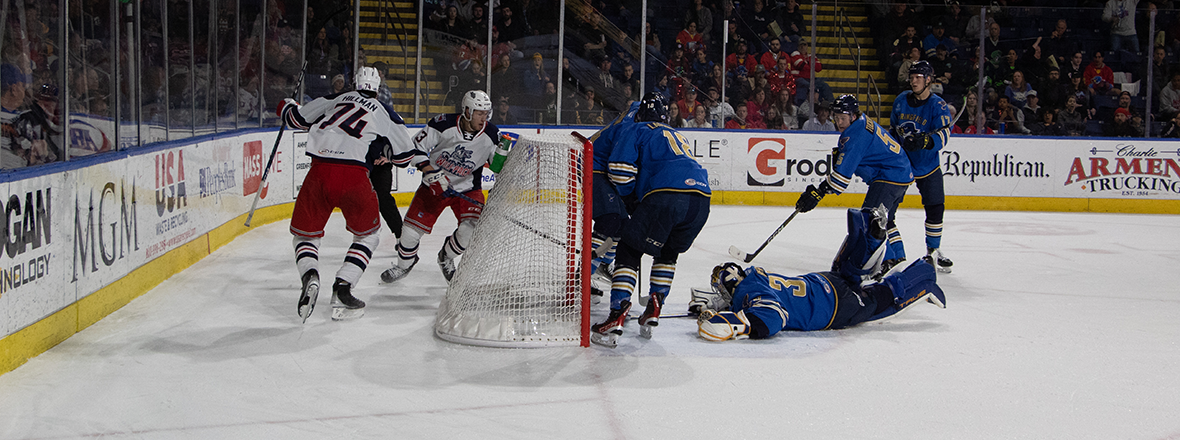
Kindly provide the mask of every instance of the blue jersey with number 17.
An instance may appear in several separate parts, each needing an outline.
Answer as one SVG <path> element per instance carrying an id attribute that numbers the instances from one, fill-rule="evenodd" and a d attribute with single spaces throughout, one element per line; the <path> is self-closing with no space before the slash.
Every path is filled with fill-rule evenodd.
<path id="1" fill-rule="evenodd" d="M 856 119 L 841 133 L 835 163 L 828 179 L 829 184 L 837 194 L 845 192 L 854 174 L 869 184 L 879 181 L 900 185 L 908 185 L 914 181 L 909 160 L 902 152 L 901 146 L 878 124 L 863 115 Z"/>
<path id="2" fill-rule="evenodd" d="M 905 91 L 898 96 L 894 102 L 891 117 L 891 125 L 896 133 L 903 135 L 911 133 L 929 133 L 933 144 L 932 148 L 905 152 L 910 160 L 914 175 L 919 178 L 927 176 L 939 167 L 939 152 L 947 144 L 951 130 L 950 126 L 952 121 L 950 110 L 944 100 L 939 96 L 932 94 L 924 101 L 919 101 L 915 98 L 911 101 L 912 91 Z M 916 108 L 910 104 L 917 104 Z"/>
<path id="3" fill-rule="evenodd" d="M 635 195 L 641 199 L 652 192 L 665 191 L 698 193 L 707 197 L 711 195 L 707 172 L 692 156 L 689 142 L 673 128 L 659 122 L 645 122 L 626 125 L 617 135 L 608 163 L 608 176 L 621 196 Z"/>

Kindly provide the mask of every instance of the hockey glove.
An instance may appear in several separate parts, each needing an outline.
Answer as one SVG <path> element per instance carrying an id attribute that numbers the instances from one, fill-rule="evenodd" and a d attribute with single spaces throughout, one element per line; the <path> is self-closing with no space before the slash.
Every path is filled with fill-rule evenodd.
<path id="1" fill-rule="evenodd" d="M 298 102 L 290 98 L 286 98 L 280 102 L 276 110 L 276 114 L 282 118 L 284 113 L 288 107 L 293 107 L 298 106 Z"/>
<path id="2" fill-rule="evenodd" d="M 731 312 L 727 311 L 721 312 L 715 312 L 711 310 L 704 310 L 698 319 L 698 334 L 703 338 L 712 341 L 738 340 L 749 338 L 751 326 L 743 311 Z"/>
<path id="3" fill-rule="evenodd" d="M 430 171 L 424 171 L 422 181 L 431 191 L 432 195 L 437 196 L 443 196 L 450 187 L 449 180 L 445 173 L 443 173 L 441 169 L 434 169 Z"/>
<path id="4" fill-rule="evenodd" d="M 826 181 L 820 184 L 818 188 L 813 185 L 809 185 L 805 191 L 800 196 L 796 204 L 796 210 L 802 213 L 805 213 L 815 208 L 828 191 L 830 187 Z"/>
<path id="5" fill-rule="evenodd" d="M 903 139 L 903 148 L 907 151 L 914 151 L 933 148 L 933 142 L 931 136 L 927 133 L 917 132 Z"/>

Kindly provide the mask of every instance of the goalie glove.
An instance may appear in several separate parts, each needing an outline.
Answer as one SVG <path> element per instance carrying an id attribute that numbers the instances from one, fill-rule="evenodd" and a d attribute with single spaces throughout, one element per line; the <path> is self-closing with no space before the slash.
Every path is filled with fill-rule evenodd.
<path id="1" fill-rule="evenodd" d="M 916 151 L 926 149 L 933 149 L 933 141 L 929 133 L 916 132 L 908 136 L 903 139 L 903 148 L 907 151 Z"/>
<path id="2" fill-rule="evenodd" d="M 293 108 L 298 106 L 298 102 L 290 98 L 286 98 L 279 103 L 276 112 L 277 116 L 282 117 L 284 116 L 284 112 L 289 108 Z"/>
<path id="3" fill-rule="evenodd" d="M 449 180 L 445 173 L 443 173 L 441 169 L 435 169 L 423 172 L 422 183 L 428 187 L 434 196 L 443 196 L 450 187 Z"/>
<path id="4" fill-rule="evenodd" d="M 698 319 L 699 335 L 703 338 L 712 341 L 737 340 L 749 338 L 750 324 L 743 311 L 731 312 L 727 311 L 717 312 L 710 310 L 704 310 Z"/>
<path id="5" fill-rule="evenodd" d="M 809 185 L 806 189 L 800 196 L 796 204 L 796 210 L 801 213 L 805 213 L 815 208 L 819 202 L 829 191 L 830 187 L 826 180 L 817 187 L 813 185 Z"/>

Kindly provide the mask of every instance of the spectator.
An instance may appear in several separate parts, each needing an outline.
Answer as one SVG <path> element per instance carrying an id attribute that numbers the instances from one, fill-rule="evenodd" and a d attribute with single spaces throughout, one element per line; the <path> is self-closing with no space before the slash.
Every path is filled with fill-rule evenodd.
<path id="1" fill-rule="evenodd" d="M 1048 76 L 1044 82 L 1039 87 L 1038 93 L 1044 106 L 1055 109 L 1063 107 L 1065 98 L 1068 93 L 1066 86 L 1061 80 L 1060 70 L 1056 67 L 1051 67 L 1048 72 Z"/>
<path id="2" fill-rule="evenodd" d="M 655 50 L 655 52 L 659 53 L 662 51 L 661 47 L 661 43 L 659 39 L 658 33 L 652 31 L 651 23 L 650 21 L 646 23 L 646 44 Z M 733 25 L 731 22 L 731 26 Z"/>
<path id="3" fill-rule="evenodd" d="M 727 74 L 736 74 L 738 66 L 742 66 L 748 71 L 752 71 L 757 63 L 756 56 L 747 53 L 748 47 L 745 41 L 739 41 L 736 46 L 736 51 L 729 54 L 726 58 L 726 68 Z"/>
<path id="4" fill-rule="evenodd" d="M 1161 90 L 1169 80 L 1169 76 L 1171 69 L 1166 59 L 1166 47 L 1157 45 L 1153 51 L 1152 60 L 1152 78 L 1153 96 L 1159 96 Z M 1137 78 L 1141 81 L 1141 84 L 1145 87 L 1147 82 L 1142 80 L 1147 77 L 1146 69 L 1140 69 L 1140 73 Z"/>
<path id="5" fill-rule="evenodd" d="M 798 46 L 798 50 L 792 54 L 792 72 L 795 76 L 795 81 L 797 85 L 795 96 L 797 103 L 805 100 L 807 95 L 802 92 L 810 89 L 811 74 L 812 66 L 814 66 L 814 72 L 818 73 L 823 70 L 823 64 L 819 61 L 818 57 L 811 52 L 810 42 L 806 41 L 801 41 Z M 831 88 L 826 81 L 817 77 L 815 80 L 815 87 L 822 98 L 830 102 L 834 99 Z"/>
<path id="6" fill-rule="evenodd" d="M 713 19 L 713 14 L 711 9 L 703 5 L 703 0 L 692 0 L 692 4 L 688 11 L 686 11 L 684 18 L 684 23 L 696 23 L 699 32 L 702 38 L 701 42 L 707 45 L 712 43 Z"/>
<path id="7" fill-rule="evenodd" d="M 721 90 L 723 86 L 724 73 L 721 64 L 714 64 L 712 68 L 711 74 L 700 87 L 703 90 L 707 90 L 711 88 L 715 88 Z"/>
<path id="8" fill-rule="evenodd" d="M 1026 95 L 1026 104 L 1020 109 L 1024 114 L 1024 121 L 1041 121 L 1040 113 L 1045 109 L 1039 105 L 1039 98 L 1038 94 L 1035 90 L 1031 90 Z"/>
<path id="9" fill-rule="evenodd" d="M 988 35 L 983 42 L 984 48 L 984 56 L 993 67 L 998 66 L 1002 57 L 1008 53 L 1007 44 L 1001 41 L 1000 28 L 1000 24 L 991 21 L 988 26 Z"/>
<path id="10" fill-rule="evenodd" d="M 1116 110 L 1120 108 L 1122 109 L 1126 109 L 1130 116 L 1130 121 L 1132 125 L 1141 131 L 1143 123 L 1143 118 L 1139 111 L 1132 107 L 1132 99 L 1130 93 L 1126 91 L 1120 93 Z"/>
<path id="11" fill-rule="evenodd" d="M 10 169 L 23 167 L 27 165 L 27 159 L 19 153 L 23 150 L 18 147 L 12 135 L 14 129 L 12 125 L 23 109 L 26 93 L 27 76 L 16 65 L 6 63 L 0 66 L 0 80 L 2 84 L 0 88 L 0 169 Z"/>
<path id="12" fill-rule="evenodd" d="M 790 130 L 799 130 L 799 121 L 798 108 L 794 103 L 795 97 L 786 90 L 780 90 L 778 98 L 774 105 L 783 119 L 783 129 Z"/>
<path id="13" fill-rule="evenodd" d="M 920 60 L 921 56 L 921 52 L 919 48 L 915 47 L 911 47 L 901 63 L 896 77 L 899 91 L 908 89 L 909 69 L 912 64 Z"/>
<path id="14" fill-rule="evenodd" d="M 1180 138 L 1180 113 L 1175 114 L 1166 124 L 1160 135 L 1163 138 Z"/>
<path id="15" fill-rule="evenodd" d="M 926 57 L 932 57 L 935 55 L 937 46 L 942 45 L 945 47 L 950 57 L 957 57 L 957 45 L 952 39 L 945 34 L 945 25 L 940 22 L 933 25 L 932 33 L 923 39 L 922 46 Z"/>
<path id="16" fill-rule="evenodd" d="M 899 60 L 908 59 L 910 54 L 913 49 L 917 49 L 919 53 L 919 60 L 922 52 L 921 50 L 922 40 L 917 34 L 915 27 L 911 25 L 906 27 L 902 35 L 895 40 L 892 45 L 892 52 L 894 60 Z"/>
<path id="17" fill-rule="evenodd" d="M 744 101 L 751 96 L 753 89 L 751 82 L 747 75 L 747 69 L 743 66 L 739 66 L 736 70 L 735 78 L 727 84 L 728 88 L 726 92 L 727 97 L 733 102 Z"/>
<path id="18" fill-rule="evenodd" d="M 333 77 L 331 85 L 331 93 L 336 94 L 345 92 L 346 82 L 343 74 L 338 74 Z"/>
<path id="19" fill-rule="evenodd" d="M 1091 95 L 1103 95 L 1110 94 L 1114 91 L 1113 72 L 1111 68 L 1104 63 L 1104 54 L 1100 51 L 1096 51 L 1093 56 L 1092 61 L 1086 68 L 1084 72 L 1083 81 L 1089 89 Z"/>
<path id="20" fill-rule="evenodd" d="M 705 50 L 702 48 L 698 48 L 696 52 L 696 56 L 692 64 L 692 83 L 698 87 L 703 87 L 708 80 L 713 71 L 714 63 L 708 60 Z"/>
<path id="21" fill-rule="evenodd" d="M 486 12 L 486 3 L 477 3 L 471 7 L 471 17 L 467 19 L 468 25 L 468 29 L 466 35 L 470 38 L 476 39 L 479 41 L 486 41 L 488 33 L 488 20 Z M 460 16 L 462 16 L 462 12 L 460 9 Z"/>
<path id="22" fill-rule="evenodd" d="M 496 26 L 500 31 L 500 35 L 505 42 L 515 41 L 530 35 L 532 32 L 524 21 L 515 19 L 513 8 L 507 4 L 502 4 L 500 11 L 500 16 Z"/>
<path id="23" fill-rule="evenodd" d="M 497 58 L 493 58 L 497 63 L 492 72 L 491 84 L 494 97 L 512 96 L 517 94 L 518 86 L 521 77 L 519 72 L 511 67 L 511 56 L 508 54 L 502 54 Z"/>
<path id="24" fill-rule="evenodd" d="M 522 95 L 525 100 L 520 104 L 530 108 L 537 108 L 541 106 L 545 84 L 551 81 L 550 77 L 544 68 L 544 57 L 538 52 L 534 52 L 531 58 L 531 62 L 521 73 L 521 87 Z"/>
<path id="25" fill-rule="evenodd" d="M 1050 109 L 1044 109 L 1040 114 L 1039 121 L 1029 126 L 1030 134 L 1038 136 L 1065 136 L 1066 132 L 1062 125 L 1055 121 L 1055 112 Z"/>
<path id="26" fill-rule="evenodd" d="M 1004 95 L 1000 95 L 997 99 L 995 108 L 989 114 L 989 127 L 998 127 L 997 132 L 1001 134 L 1016 134 L 1025 133 L 1023 126 L 1023 113 L 1012 106 L 1008 97 Z"/>
<path id="27" fill-rule="evenodd" d="M 900 53 L 897 49 L 896 42 L 899 36 L 909 33 L 908 28 L 915 26 L 915 20 L 912 13 L 908 10 L 908 6 L 903 2 L 897 2 L 880 21 L 881 25 L 877 38 L 882 44 L 883 54 L 891 54 L 894 59 L 890 60 L 890 64 L 895 61 L 908 52 L 908 47 L 904 48 Z M 916 30 L 914 34 L 916 37 Z"/>
<path id="28" fill-rule="evenodd" d="M 780 58 L 776 67 L 770 74 L 768 78 L 768 86 L 772 95 L 777 97 L 780 91 L 785 90 L 790 92 L 793 97 L 796 93 L 797 89 L 796 77 L 792 74 L 788 59 L 784 58 Z"/>
<path id="29" fill-rule="evenodd" d="M 1044 39 L 1041 44 L 1044 53 L 1049 57 L 1053 59 L 1058 66 L 1063 66 L 1073 54 L 1078 53 L 1078 45 L 1072 39 L 1072 33 L 1069 33 L 1066 20 L 1063 18 L 1057 21 L 1055 26 L 1048 38 Z"/>
<path id="30" fill-rule="evenodd" d="M 804 124 L 803 129 L 805 131 L 810 131 L 833 132 L 837 131 L 835 125 L 830 119 L 830 107 L 822 102 L 815 108 L 815 116 L 810 119 Z"/>
<path id="31" fill-rule="evenodd" d="M 1057 116 L 1067 136 L 1081 136 L 1085 131 L 1085 122 L 1089 116 L 1084 110 L 1083 106 L 1079 104 L 1075 96 L 1071 95 L 1066 98 L 1065 106 Z"/>
<path id="32" fill-rule="evenodd" d="M 477 0 L 458 0 L 453 4 L 457 9 L 458 15 L 462 20 L 470 22 L 474 16 L 474 10 Z"/>
<path id="33" fill-rule="evenodd" d="M 679 100 L 675 103 L 674 107 L 678 107 L 679 113 L 683 115 L 693 115 L 697 107 L 701 107 L 702 105 L 697 99 L 698 94 L 696 88 L 690 87 L 685 90 L 683 99 Z"/>
<path id="34" fill-rule="evenodd" d="M 36 102 L 28 110 L 16 117 L 13 121 L 11 130 L 6 132 L 5 136 L 11 136 L 10 143 L 14 153 L 24 158 L 29 166 L 38 165 L 53 162 L 63 158 L 62 150 L 58 145 L 56 140 L 61 140 L 62 130 L 58 108 L 58 90 L 56 86 L 46 83 L 41 86 L 36 97 Z"/>
<path id="35" fill-rule="evenodd" d="M 963 45 L 962 39 L 973 39 L 965 36 L 967 26 L 971 19 L 970 15 L 966 13 L 960 5 L 958 0 L 951 1 L 947 7 L 947 12 L 940 20 L 945 26 L 946 35 L 957 45 Z"/>
<path id="36" fill-rule="evenodd" d="M 771 105 L 767 98 L 767 92 L 765 88 L 755 88 L 750 100 L 746 102 L 748 113 L 747 118 L 753 123 L 765 126 L 766 108 Z"/>
<path id="37" fill-rule="evenodd" d="M 1135 27 L 1135 10 L 1139 0 L 1108 0 L 1102 14 L 1102 20 L 1111 23 L 1110 36 L 1111 51 L 1128 50 L 1133 53 L 1139 52 L 1140 48 Z"/>
<path id="38" fill-rule="evenodd" d="M 594 89 L 588 88 L 584 93 L 584 95 L 578 104 L 576 111 L 576 123 L 580 125 L 595 125 L 600 126 L 604 125 L 606 120 L 603 109 L 596 99 L 596 93 Z"/>
<path id="39" fill-rule="evenodd" d="M 596 73 L 598 81 L 598 86 L 601 86 L 603 90 L 611 90 L 616 88 L 614 76 L 611 74 L 612 62 L 610 58 L 605 56 L 598 59 L 597 64 L 599 69 Z"/>
<path id="40" fill-rule="evenodd" d="M 735 108 L 735 115 L 728 120 L 725 125 L 726 129 L 750 129 L 765 128 L 760 126 L 747 120 L 748 110 L 746 103 L 743 102 L 738 104 Z"/>
<path id="41" fill-rule="evenodd" d="M 747 8 L 743 4 L 740 20 L 744 21 L 747 27 L 747 33 L 746 38 L 750 41 L 768 41 L 774 37 L 769 33 L 768 25 L 775 20 L 774 10 L 766 5 L 765 0 L 753 0 L 752 7 Z"/>
<path id="42" fill-rule="evenodd" d="M 472 38 L 469 34 L 470 26 L 459 14 L 458 8 L 453 4 L 442 9 L 443 14 L 432 14 L 431 17 L 432 28 L 450 35 L 461 36 L 468 38 Z"/>
<path id="43" fill-rule="evenodd" d="M 806 27 L 804 17 L 801 11 L 797 0 L 787 0 L 785 5 L 778 10 L 778 21 L 782 34 L 779 36 L 785 41 L 789 41 L 792 45 L 796 45 L 800 42 L 803 31 Z"/>
<path id="44" fill-rule="evenodd" d="M 1012 82 L 1005 87 L 1004 94 L 1008 97 L 1011 104 L 1017 108 L 1023 108 L 1027 102 L 1026 97 L 1031 92 L 1035 92 L 1029 84 L 1025 81 L 1023 71 L 1019 70 L 1015 70 L 1012 75 Z"/>
<path id="45" fill-rule="evenodd" d="M 668 70 L 671 76 L 670 81 L 675 93 L 675 97 L 679 97 L 685 84 L 690 82 L 692 67 L 692 60 L 685 55 L 685 51 L 683 45 L 677 44 L 674 49 L 672 57 L 668 61 Z"/>
<path id="46" fill-rule="evenodd" d="M 738 52 L 739 48 L 738 46 L 744 44 L 747 46 L 747 51 L 749 48 L 749 43 L 741 32 L 739 32 L 736 21 L 732 20 L 728 24 L 727 34 L 728 44 L 727 42 L 726 52 L 732 54 Z M 727 1 L 726 4 L 733 4 Z"/>
<path id="47" fill-rule="evenodd" d="M 767 129 L 772 130 L 786 130 L 782 116 L 776 107 L 772 105 L 766 108 L 765 112 L 764 123 Z"/>
<path id="48" fill-rule="evenodd" d="M 708 118 L 708 112 L 705 106 L 701 105 L 695 108 L 693 114 L 693 118 L 684 122 L 683 128 L 713 128 L 712 122 Z"/>
<path id="49" fill-rule="evenodd" d="M 1160 91 L 1159 98 L 1160 119 L 1172 119 L 1176 114 L 1180 114 L 1180 71 L 1171 73 L 1170 82 Z"/>
<path id="50" fill-rule="evenodd" d="M 725 128 L 727 119 L 736 115 L 734 108 L 728 103 L 721 100 L 719 89 L 715 88 L 709 88 L 708 93 L 707 104 L 713 128 Z"/>
<path id="51" fill-rule="evenodd" d="M 668 107 L 667 119 L 668 117 L 667 125 L 674 128 L 683 128 L 685 121 L 681 115 L 680 106 L 678 105 L 672 105 Z"/>
<path id="52" fill-rule="evenodd" d="M 1085 111 L 1091 115 L 1094 113 L 1094 109 L 1091 103 L 1091 93 L 1089 88 L 1088 88 L 1079 74 L 1074 74 L 1074 76 L 1070 79 L 1071 83 L 1068 87 L 1069 93 L 1067 96 L 1073 96 L 1079 105 L 1081 105 Z"/>
<path id="53" fill-rule="evenodd" d="M 703 35 L 698 32 L 698 23 L 694 21 L 689 21 L 686 24 L 684 29 L 680 31 L 675 40 L 675 42 L 678 46 L 682 46 L 688 53 L 695 53 L 698 48 L 703 49 Z"/>
<path id="54" fill-rule="evenodd" d="M 978 94 L 972 91 L 965 95 L 965 102 L 961 111 L 965 113 L 957 120 L 956 127 L 963 133 L 967 133 L 968 127 L 972 127 L 979 123 L 978 102 Z"/>
<path id="55" fill-rule="evenodd" d="M 578 37 L 574 40 L 576 48 L 580 49 L 581 58 L 592 60 L 596 60 L 606 57 L 606 52 L 607 40 L 604 32 L 600 29 L 602 17 L 597 11 L 592 10 L 581 17 L 582 22 L 579 28 L 574 32 Z"/>
<path id="56" fill-rule="evenodd" d="M 991 87 L 996 89 L 1002 93 L 1009 83 L 1013 82 L 1013 77 L 1016 70 L 1016 63 L 1018 59 L 1018 55 L 1016 49 L 1009 49 L 1006 55 L 1001 58 L 998 63 L 992 66 L 987 72 L 988 76 L 991 80 Z"/>
<path id="57" fill-rule="evenodd" d="M 776 39 L 771 39 L 768 43 L 769 49 L 761 55 L 759 64 L 763 66 L 768 73 L 774 71 L 778 63 L 778 59 L 785 59 L 789 62 L 791 58 L 789 54 L 781 50 L 781 43 Z"/>
<path id="58" fill-rule="evenodd" d="M 1123 108 L 1117 108 L 1113 115 L 1113 119 L 1104 126 L 1103 135 L 1107 137 L 1141 137 L 1142 131 L 1136 129 L 1131 122 L 1131 115 L 1129 111 Z"/>
<path id="59" fill-rule="evenodd" d="M 1035 89 L 1044 84 L 1048 76 L 1048 72 L 1050 67 L 1050 62 L 1043 57 L 1043 51 L 1038 43 L 1034 43 L 1031 47 L 1026 50 L 1016 63 L 1016 68 L 1022 71 L 1026 82 L 1032 83 Z"/>
<path id="60" fill-rule="evenodd" d="M 522 52 L 516 49 L 516 44 L 510 40 L 502 37 L 499 25 L 497 25 L 492 28 L 493 45 L 492 50 L 492 59 L 497 59 L 502 55 L 510 55 L 511 59 L 514 60 L 522 59 L 524 56 Z"/>
<path id="61" fill-rule="evenodd" d="M 509 103 L 509 98 L 507 96 L 498 98 L 497 105 L 490 121 L 498 127 L 503 127 L 511 125 L 517 125 L 518 121 L 514 114 L 512 113 L 510 104 Z"/>

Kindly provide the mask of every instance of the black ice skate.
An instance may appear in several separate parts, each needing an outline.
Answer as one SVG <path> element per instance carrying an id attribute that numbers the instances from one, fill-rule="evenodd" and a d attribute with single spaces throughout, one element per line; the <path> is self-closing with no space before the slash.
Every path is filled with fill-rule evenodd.
<path id="1" fill-rule="evenodd" d="M 313 269 L 303 275 L 301 293 L 298 304 L 297 311 L 304 323 L 307 319 L 312 313 L 318 296 L 319 288 L 319 279 L 317 270 Z"/>
<path id="2" fill-rule="evenodd" d="M 391 283 L 405 277 L 419 260 L 418 256 L 414 255 L 411 265 L 403 269 L 395 262 L 391 268 L 382 272 L 381 279 L 383 283 Z"/>
<path id="3" fill-rule="evenodd" d="M 449 282 L 452 278 L 457 268 L 455 261 L 448 256 L 445 247 L 438 253 L 438 264 L 445 278 Z"/>
<path id="4" fill-rule="evenodd" d="M 943 254 L 939 248 L 928 248 L 928 255 L 931 259 L 932 263 L 939 273 L 951 273 L 953 264 L 953 262 Z"/>
<path id="5" fill-rule="evenodd" d="M 351 285 L 338 277 L 333 286 L 332 309 L 332 320 L 347 320 L 359 318 L 364 315 L 364 308 L 366 304 L 362 301 L 354 297 L 351 293 Z"/>

